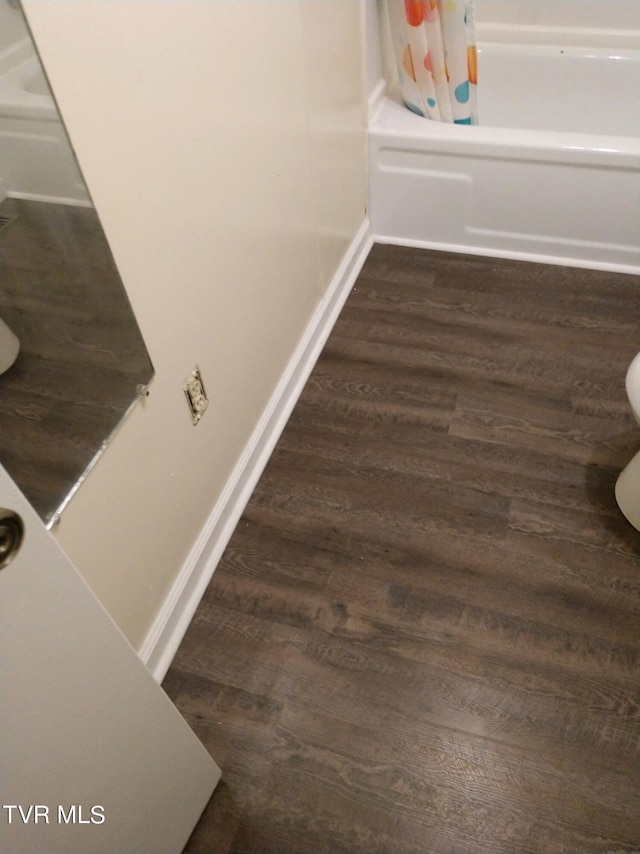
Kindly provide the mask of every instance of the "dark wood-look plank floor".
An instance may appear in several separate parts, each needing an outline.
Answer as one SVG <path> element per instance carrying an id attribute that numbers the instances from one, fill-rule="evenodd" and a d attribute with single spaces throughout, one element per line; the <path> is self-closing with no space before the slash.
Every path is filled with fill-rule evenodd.
<path id="1" fill-rule="evenodd" d="M 613 498 L 616 476 L 640 445 L 640 430 L 632 420 L 624 388 L 625 370 L 640 345 L 640 292 L 638 279 L 622 275 L 451 254 L 375 246 L 232 538 L 163 685 L 223 769 L 223 778 L 187 847 L 186 852 L 280 854 L 474 854 L 630 851 L 640 850 L 639 641 L 640 536 L 621 515 Z"/>
<path id="2" fill-rule="evenodd" d="M 0 377 L 0 460 L 45 522 L 51 518 L 135 399 L 137 385 L 149 383 L 152 372 L 146 349 L 95 211 L 89 208 L 6 198 L 0 206 L 2 217 L 18 217 L 0 236 L 0 315 L 18 337 L 22 346 L 15 364 Z"/>

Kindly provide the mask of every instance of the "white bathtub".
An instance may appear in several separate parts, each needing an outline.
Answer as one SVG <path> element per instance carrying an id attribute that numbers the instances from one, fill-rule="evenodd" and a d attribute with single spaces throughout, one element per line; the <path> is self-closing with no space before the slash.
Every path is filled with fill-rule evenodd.
<path id="1" fill-rule="evenodd" d="M 386 96 L 369 127 L 370 214 L 374 236 L 378 241 L 639 273 L 640 267 L 640 49 L 579 46 L 568 44 L 479 42 L 479 125 L 471 127 L 436 123 L 412 114 L 395 95 Z"/>
<path id="2" fill-rule="evenodd" d="M 18 198 L 87 205 L 90 201 L 81 175 L 39 61 L 28 41 L 0 60 L 0 144 L 2 151 L 0 174 L 6 195 Z"/>

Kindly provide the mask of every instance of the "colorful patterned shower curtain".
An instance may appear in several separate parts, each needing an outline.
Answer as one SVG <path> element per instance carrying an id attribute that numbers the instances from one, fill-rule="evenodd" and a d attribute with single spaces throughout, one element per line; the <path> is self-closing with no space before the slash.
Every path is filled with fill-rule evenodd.
<path id="1" fill-rule="evenodd" d="M 403 100 L 410 110 L 433 120 L 463 124 L 477 124 L 476 98 L 477 68 L 473 13 L 473 0 L 388 0 L 389 18 Z"/>

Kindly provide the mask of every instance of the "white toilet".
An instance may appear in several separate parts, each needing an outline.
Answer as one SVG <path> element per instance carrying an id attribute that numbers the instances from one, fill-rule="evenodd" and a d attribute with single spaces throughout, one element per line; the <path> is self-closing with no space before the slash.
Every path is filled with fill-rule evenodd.
<path id="1" fill-rule="evenodd" d="M 18 355 L 20 348 L 20 344 L 17 337 L 0 317 L 0 374 L 4 373 L 8 368 L 12 366 Z"/>
<path id="2" fill-rule="evenodd" d="M 620 474 L 616 483 L 615 492 L 617 502 L 622 512 L 631 524 L 640 532 L 640 450 L 631 460 Z M 640 353 L 638 353 L 629 366 L 626 376 L 626 389 L 633 415 L 640 426 Z"/>

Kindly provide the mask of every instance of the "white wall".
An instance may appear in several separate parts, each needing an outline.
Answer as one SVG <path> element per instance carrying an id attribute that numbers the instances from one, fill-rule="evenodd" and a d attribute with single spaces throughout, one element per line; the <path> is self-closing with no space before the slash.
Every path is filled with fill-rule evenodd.
<path id="1" fill-rule="evenodd" d="M 357 0 L 216 0 L 81 0 L 24 0 L 24 7 L 62 113 L 157 371 L 148 398 L 133 412 L 64 513 L 56 536 L 131 642 L 139 648 L 222 494 L 309 320 L 365 215 L 366 193 L 361 1 Z M 211 403 L 199 426 L 192 427 L 183 392 L 183 381 L 198 363 Z"/>

